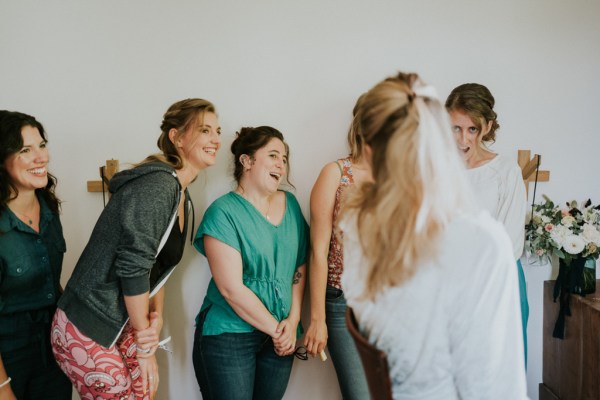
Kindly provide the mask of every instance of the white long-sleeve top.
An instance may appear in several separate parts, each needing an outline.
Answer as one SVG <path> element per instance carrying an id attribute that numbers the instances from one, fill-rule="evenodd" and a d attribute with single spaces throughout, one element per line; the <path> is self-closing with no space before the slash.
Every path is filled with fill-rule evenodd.
<path id="1" fill-rule="evenodd" d="M 373 300 L 363 298 L 366 262 L 357 236 L 355 219 L 350 216 L 341 223 L 344 233 L 344 270 L 342 284 L 348 304 L 353 308 L 361 330 L 371 342 L 387 354 L 395 400 L 527 400 L 521 321 L 513 316 L 519 314 L 518 280 L 508 236 L 502 226 L 483 210 L 478 216 L 465 216 L 456 218 L 441 235 L 437 249 L 438 257 L 434 260 L 420 263 L 414 276 L 399 286 L 387 288 Z"/>
<path id="2" fill-rule="evenodd" d="M 467 175 L 480 206 L 489 211 L 491 215 L 503 224 L 511 239 L 515 261 L 523 254 L 527 202 L 526 193 L 521 170 L 517 164 L 509 159 L 497 154 L 491 161 L 479 167 L 467 170 Z"/>

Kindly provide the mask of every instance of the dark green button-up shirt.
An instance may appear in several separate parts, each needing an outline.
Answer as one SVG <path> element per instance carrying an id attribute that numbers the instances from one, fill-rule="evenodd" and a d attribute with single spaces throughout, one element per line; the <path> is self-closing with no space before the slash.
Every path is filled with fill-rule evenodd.
<path id="1" fill-rule="evenodd" d="M 49 324 L 60 292 L 60 275 L 66 246 L 59 217 L 50 210 L 41 197 L 40 200 L 40 233 L 36 232 L 20 220 L 7 208 L 0 216 L 0 352 L 13 350 L 27 345 L 44 333 L 39 331 Z"/>

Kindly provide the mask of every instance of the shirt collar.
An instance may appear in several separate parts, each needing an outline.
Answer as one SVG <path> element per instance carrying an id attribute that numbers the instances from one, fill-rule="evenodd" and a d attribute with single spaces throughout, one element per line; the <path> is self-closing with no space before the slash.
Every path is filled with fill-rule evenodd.
<path id="1" fill-rule="evenodd" d="M 25 228 L 27 225 L 18 219 L 18 218 L 7 206 L 0 216 L 0 232 L 5 233 L 14 229 L 24 232 L 32 233 L 32 231 L 29 227 Z M 40 232 L 42 232 L 49 222 L 55 217 L 42 197 L 38 195 L 37 197 L 40 204 Z"/>

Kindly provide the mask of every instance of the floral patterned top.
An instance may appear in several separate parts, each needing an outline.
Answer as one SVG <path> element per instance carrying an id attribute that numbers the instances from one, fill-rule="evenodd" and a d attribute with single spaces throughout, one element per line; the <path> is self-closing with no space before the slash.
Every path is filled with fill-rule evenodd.
<path id="1" fill-rule="evenodd" d="M 338 217 L 340 210 L 341 202 L 343 193 L 347 187 L 354 184 L 352 165 L 350 158 L 345 158 L 336 161 L 341 173 L 340 183 L 336 192 L 336 196 L 334 206 L 332 224 L 332 232 L 329 249 L 328 258 L 328 285 L 341 290 L 341 277 L 343 270 L 343 260 L 342 233 L 338 226 Z"/>

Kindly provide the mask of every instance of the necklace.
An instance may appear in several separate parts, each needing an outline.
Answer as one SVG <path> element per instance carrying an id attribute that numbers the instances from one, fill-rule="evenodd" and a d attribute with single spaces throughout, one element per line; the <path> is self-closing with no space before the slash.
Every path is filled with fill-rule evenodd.
<path id="1" fill-rule="evenodd" d="M 14 210 L 13 211 L 19 216 L 23 217 L 28 221 L 26 221 L 30 226 L 33 225 L 33 219 L 29 216 L 21 212 Z"/>
<path id="2" fill-rule="evenodd" d="M 26 223 L 30 226 L 33 226 L 35 218 L 30 216 L 28 212 L 28 214 L 26 214 L 11 207 L 10 209 L 12 210 L 15 215 L 25 223 Z M 39 212 L 39 205 L 37 202 L 31 207 L 29 207 L 33 213 Z"/>
<path id="3" fill-rule="evenodd" d="M 266 212 L 262 212 L 258 206 L 254 204 L 251 200 L 246 197 L 244 193 L 245 193 L 243 186 L 239 185 L 237 190 L 236 188 L 236 192 L 239 194 L 251 204 L 252 204 L 255 209 L 265 217 L 267 221 L 271 221 L 269 214 L 271 203 L 271 196 L 268 197 L 267 203 L 267 207 Z"/>

